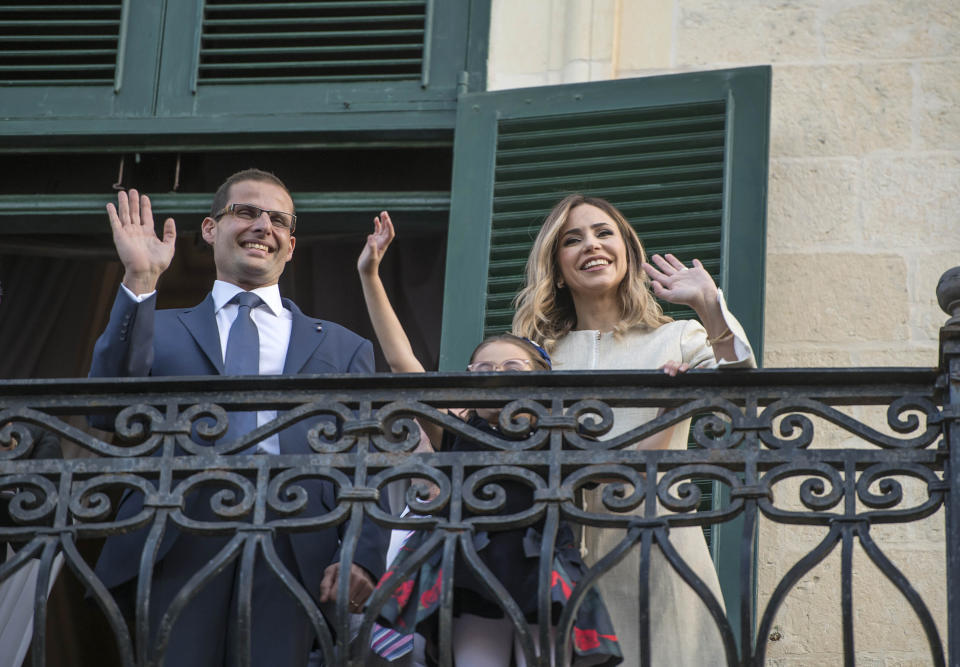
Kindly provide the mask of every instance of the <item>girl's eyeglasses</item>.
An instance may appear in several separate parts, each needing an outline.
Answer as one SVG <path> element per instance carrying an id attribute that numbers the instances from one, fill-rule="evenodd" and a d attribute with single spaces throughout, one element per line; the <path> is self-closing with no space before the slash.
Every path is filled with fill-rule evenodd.
<path id="1" fill-rule="evenodd" d="M 505 360 L 499 363 L 488 361 L 475 362 L 468 365 L 467 370 L 473 372 L 515 371 L 522 371 L 531 367 L 531 361 L 528 359 L 515 358 Z"/>

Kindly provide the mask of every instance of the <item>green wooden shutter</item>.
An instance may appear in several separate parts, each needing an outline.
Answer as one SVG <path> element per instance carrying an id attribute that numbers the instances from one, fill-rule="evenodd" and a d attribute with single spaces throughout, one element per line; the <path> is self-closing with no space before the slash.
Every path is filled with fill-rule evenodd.
<path id="1" fill-rule="evenodd" d="M 387 129 L 428 126 L 432 115 L 445 118 L 447 128 L 452 124 L 460 72 L 471 68 L 470 41 L 487 34 L 474 34 L 474 16 L 489 7 L 489 0 L 286 0 L 278 2 L 226 0 L 169 0 L 165 25 L 186 27 L 164 32 L 157 116 L 187 117 L 244 116 L 262 114 L 284 131 L 287 127 L 279 118 L 296 114 L 330 114 L 323 122 L 323 131 L 372 127 Z M 383 116 L 384 111 L 406 111 L 418 117 L 410 119 Z"/>
<path id="2" fill-rule="evenodd" d="M 239 3 L 228 0 L 207 0 L 204 6 L 198 80 L 199 84 L 237 82 L 360 81 L 421 80 L 428 7 L 426 0 L 374 0 L 347 2 L 325 2 Z"/>
<path id="3" fill-rule="evenodd" d="M 464 95 L 458 107 L 440 361 L 441 370 L 461 370 L 482 336 L 508 329 L 512 318 L 511 302 L 520 285 L 528 251 L 546 213 L 561 197 L 575 191 L 608 198 L 624 212 L 650 253 L 670 251 L 687 261 L 697 256 L 713 274 L 750 338 L 758 359 L 762 358 L 765 222 L 771 72 L 769 66 Z M 717 526 L 708 534 L 731 622 L 739 624 L 740 599 L 756 592 L 741 590 L 739 553 L 742 519 Z M 705 481 L 706 502 L 712 503 L 715 485 Z M 665 309 L 677 318 L 693 315 L 669 306 Z"/>
<path id="4" fill-rule="evenodd" d="M 106 0 L 67 4 L 60 1 L 36 0 L 30 3 L 0 6 L 0 84 L 57 84 L 66 83 L 89 84 L 113 84 L 119 43 L 122 7 L 120 0 Z"/>
<path id="5" fill-rule="evenodd" d="M 767 66 L 729 70 L 464 95 L 460 101 L 455 139 L 453 187 L 447 266 L 457 270 L 447 272 L 441 353 L 441 369 L 461 369 L 482 336 L 509 329 L 513 311 L 511 302 L 520 285 L 529 248 L 546 213 L 562 197 L 574 191 L 604 197 L 616 204 L 633 224 L 649 253 L 670 251 L 685 261 L 697 256 L 716 277 L 761 358 L 764 243 L 770 72 Z M 666 304 L 667 311 L 679 318 L 693 314 Z"/>
<path id="6" fill-rule="evenodd" d="M 42 136 L 68 128 L 61 118 L 100 118 L 121 115 L 143 115 L 151 110 L 156 83 L 156 58 L 162 24 L 163 2 L 135 2 L 131 0 L 35 0 L 0 6 L 0 119 L 0 134 L 5 135 L 0 144 L 7 146 L 30 131 L 31 126 L 49 120 L 49 126 L 38 131 Z M 101 125 L 97 130 L 101 135 L 107 130 Z M 135 34 L 130 37 L 131 25 Z"/>

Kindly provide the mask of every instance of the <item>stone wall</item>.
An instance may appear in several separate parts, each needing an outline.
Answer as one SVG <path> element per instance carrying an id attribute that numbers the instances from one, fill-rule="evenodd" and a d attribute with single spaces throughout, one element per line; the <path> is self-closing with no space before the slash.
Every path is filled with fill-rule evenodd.
<path id="1" fill-rule="evenodd" d="M 946 318 L 936 304 L 935 288 L 942 271 L 960 264 L 960 5 L 954 0 L 493 0 L 488 79 L 491 90 L 770 63 L 773 67 L 773 83 L 767 243 L 764 366 L 936 366 L 938 328 Z M 839 628 L 839 558 L 832 558 L 803 580 L 778 616 L 778 639 L 767 646 L 770 665 L 842 664 Z M 924 639 L 906 606 L 859 552 L 855 560 L 855 603 L 864 620 L 856 635 L 858 665 L 928 665 Z M 933 606 L 942 633 L 945 629 L 943 513 L 899 529 L 875 529 L 875 535 Z M 819 539 L 817 532 L 786 529 L 763 523 L 760 536 L 759 595 L 762 603 L 790 565 Z M 845 442 L 844 433 L 827 433 L 827 441 Z"/>

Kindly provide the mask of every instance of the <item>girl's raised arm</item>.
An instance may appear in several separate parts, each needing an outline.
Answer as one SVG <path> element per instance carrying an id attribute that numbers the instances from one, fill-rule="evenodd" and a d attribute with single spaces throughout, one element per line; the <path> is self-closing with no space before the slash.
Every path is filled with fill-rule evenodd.
<path id="1" fill-rule="evenodd" d="M 379 266 L 385 253 L 395 234 L 392 222 L 388 213 L 384 211 L 374 218 L 374 233 L 369 235 L 357 263 L 366 305 L 375 333 L 392 372 L 425 372 L 424 368 L 414 354 L 408 338 L 388 298 L 379 274 Z"/>
<path id="2" fill-rule="evenodd" d="M 374 233 L 369 236 L 358 260 L 357 266 L 361 281 L 366 306 L 378 340 L 392 372 L 425 372 L 424 368 L 414 354 L 408 338 L 391 304 L 379 275 L 379 266 L 385 252 L 395 235 L 393 225 L 388 213 L 384 211 L 374 218 Z M 439 446 L 442 435 L 442 429 L 434 423 L 424 422 L 419 425 L 432 446 Z M 415 451 L 429 451 L 429 448 L 422 439 Z"/>

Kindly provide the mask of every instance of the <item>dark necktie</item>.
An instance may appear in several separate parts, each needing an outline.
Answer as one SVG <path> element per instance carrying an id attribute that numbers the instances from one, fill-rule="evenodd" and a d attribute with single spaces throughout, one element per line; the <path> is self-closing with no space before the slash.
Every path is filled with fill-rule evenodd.
<path id="1" fill-rule="evenodd" d="M 224 375 L 259 375 L 259 336 L 257 328 L 252 318 L 251 309 L 262 304 L 262 299 L 257 295 L 251 292 L 240 292 L 231 299 L 230 303 L 236 303 L 238 307 L 238 312 L 228 334 L 224 363 Z"/>
<path id="2" fill-rule="evenodd" d="M 238 312 L 228 334 L 224 362 L 224 375 L 259 375 L 259 332 L 252 318 L 251 309 L 264 303 L 260 297 L 250 292 L 240 292 L 229 301 L 238 305 Z M 235 440 L 255 429 L 257 425 L 257 412 L 231 412 L 229 430 L 227 436 L 227 440 Z"/>

